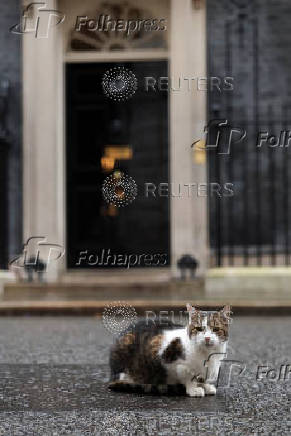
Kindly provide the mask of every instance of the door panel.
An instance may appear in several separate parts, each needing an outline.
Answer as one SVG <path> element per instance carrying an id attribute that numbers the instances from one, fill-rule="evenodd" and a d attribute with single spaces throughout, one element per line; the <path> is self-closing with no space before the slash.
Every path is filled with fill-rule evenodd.
<path id="1" fill-rule="evenodd" d="M 167 62 L 138 62 L 121 64 L 136 75 L 139 84 L 135 95 L 127 101 L 115 102 L 104 95 L 101 85 L 103 75 L 109 69 L 120 64 L 68 64 L 66 73 L 67 83 L 67 246 L 69 268 L 91 267 L 98 268 L 106 265 L 90 265 L 85 261 L 77 265 L 80 252 L 86 251 L 99 256 L 102 251 L 110 249 L 113 254 L 151 254 L 164 253 L 169 259 L 169 206 L 167 197 L 145 198 L 144 187 L 146 182 L 157 184 L 168 182 L 168 100 L 167 92 L 145 92 L 143 85 L 145 76 L 167 76 Z M 104 180 L 113 170 L 106 171 L 101 160 L 109 146 L 130 150 L 132 158 L 114 160 L 114 167 L 133 178 L 138 185 L 138 195 L 132 203 L 124 207 L 109 206 L 103 199 L 101 188 Z M 134 266 L 145 266 L 143 262 Z"/>

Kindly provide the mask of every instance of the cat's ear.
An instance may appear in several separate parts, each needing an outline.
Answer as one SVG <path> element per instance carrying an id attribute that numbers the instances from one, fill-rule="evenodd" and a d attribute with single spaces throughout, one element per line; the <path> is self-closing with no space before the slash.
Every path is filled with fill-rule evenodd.
<path id="1" fill-rule="evenodd" d="M 195 310 L 195 307 L 191 307 L 193 306 L 189 303 L 186 304 L 187 312 L 191 313 L 190 314 L 194 312 L 195 312 L 196 308 Z"/>
<path id="2" fill-rule="evenodd" d="M 224 317 L 228 319 L 230 319 L 231 314 L 232 314 L 230 305 L 225 305 L 221 311 Z"/>

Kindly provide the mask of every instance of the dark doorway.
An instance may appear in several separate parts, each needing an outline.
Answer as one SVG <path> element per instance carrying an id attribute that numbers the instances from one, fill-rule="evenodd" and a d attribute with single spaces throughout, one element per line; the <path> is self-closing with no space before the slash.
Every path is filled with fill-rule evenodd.
<path id="1" fill-rule="evenodd" d="M 128 267 L 128 255 L 134 256 L 130 266 L 163 266 L 169 263 L 169 201 L 167 197 L 145 196 L 145 183 L 152 183 L 157 186 L 168 181 L 168 93 L 150 90 L 146 92 L 144 85 L 146 77 L 158 77 L 167 76 L 167 61 L 143 62 L 77 64 L 67 64 L 66 76 L 67 134 L 67 260 L 69 268 Z M 135 94 L 129 100 L 118 102 L 110 99 L 103 92 L 102 79 L 106 71 L 111 68 L 120 66 L 132 71 L 138 80 L 138 87 Z M 106 178 L 117 171 L 133 178 L 138 188 L 137 196 L 133 202 L 124 207 L 116 207 L 105 202 L 102 193 L 102 184 Z"/>

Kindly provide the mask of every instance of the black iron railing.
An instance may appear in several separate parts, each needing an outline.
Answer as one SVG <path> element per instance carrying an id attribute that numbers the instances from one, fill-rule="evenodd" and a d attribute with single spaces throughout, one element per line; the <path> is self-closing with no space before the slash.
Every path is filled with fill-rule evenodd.
<path id="1" fill-rule="evenodd" d="M 230 197 L 221 197 L 209 195 L 210 242 L 213 266 L 291 265 L 291 202 L 290 198 L 291 168 L 291 140 L 276 145 L 272 135 L 278 139 L 285 130 L 288 137 L 291 128 L 291 106 L 290 87 L 291 63 L 288 56 L 291 48 L 291 38 L 286 36 L 287 23 L 283 20 L 287 10 L 291 12 L 291 5 L 265 2 L 261 0 L 246 0 L 242 1 L 226 0 L 207 0 L 208 44 L 208 76 L 227 77 L 234 78 L 234 90 L 225 92 L 216 90 L 208 91 L 208 121 L 215 119 L 226 119 L 229 125 L 246 131 L 246 136 L 242 141 L 232 144 L 230 154 L 221 154 L 221 147 L 207 150 L 209 182 L 223 184 L 228 182 L 233 184 L 234 195 Z M 268 132 L 269 140 L 259 143 L 260 132 Z M 277 21 L 281 23 L 281 27 L 276 26 Z"/>

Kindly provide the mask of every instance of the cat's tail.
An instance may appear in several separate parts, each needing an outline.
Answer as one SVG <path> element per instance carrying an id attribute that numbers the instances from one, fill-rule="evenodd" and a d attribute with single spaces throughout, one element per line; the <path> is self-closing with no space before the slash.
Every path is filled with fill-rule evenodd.
<path id="1" fill-rule="evenodd" d="M 132 383 L 125 380 L 111 380 L 108 384 L 108 388 L 113 391 L 120 392 L 122 392 L 143 393 L 144 392 L 142 387 L 143 386 L 136 383 Z"/>

